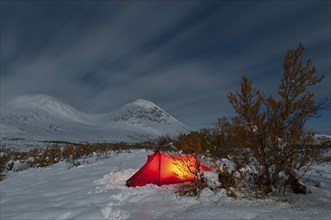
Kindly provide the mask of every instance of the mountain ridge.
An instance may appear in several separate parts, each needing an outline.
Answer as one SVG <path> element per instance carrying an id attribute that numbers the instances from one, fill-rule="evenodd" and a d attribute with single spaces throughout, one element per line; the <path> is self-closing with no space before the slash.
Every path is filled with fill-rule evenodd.
<path id="1" fill-rule="evenodd" d="M 18 97 L 6 106 L 1 117 L 1 141 L 21 138 L 27 141 L 31 140 L 44 141 L 55 140 L 81 142 L 115 142 L 119 141 L 134 142 L 148 140 L 152 140 L 162 135 L 176 136 L 189 130 L 189 128 L 154 103 L 143 99 L 138 99 L 123 106 L 119 110 L 112 112 L 99 114 L 82 112 L 67 104 L 51 96 L 41 94 L 36 95 L 26 95 Z"/>

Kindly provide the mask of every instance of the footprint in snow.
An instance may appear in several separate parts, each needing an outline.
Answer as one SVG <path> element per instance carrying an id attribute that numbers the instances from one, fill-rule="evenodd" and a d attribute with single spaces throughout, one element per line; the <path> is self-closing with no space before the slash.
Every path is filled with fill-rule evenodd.
<path id="1" fill-rule="evenodd" d="M 119 203 L 120 202 L 112 201 L 108 203 L 107 206 L 101 209 L 101 212 L 104 218 L 107 219 L 113 220 L 114 219 L 126 219 L 130 217 L 130 215 L 129 213 L 125 211 L 120 209 L 119 207 Z"/>

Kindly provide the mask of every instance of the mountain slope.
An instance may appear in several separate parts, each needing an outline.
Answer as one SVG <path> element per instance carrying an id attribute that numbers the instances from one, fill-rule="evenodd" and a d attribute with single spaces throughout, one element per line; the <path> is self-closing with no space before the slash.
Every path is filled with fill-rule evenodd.
<path id="1" fill-rule="evenodd" d="M 110 142 L 122 141 L 133 142 L 154 139 L 161 135 L 167 134 L 171 136 L 175 136 L 182 132 L 188 131 L 188 128 L 169 114 L 151 102 L 140 99 L 126 105 L 121 108 L 117 111 L 106 114 L 88 114 L 77 110 L 69 105 L 49 96 L 43 95 L 31 95 L 29 96 L 22 96 L 16 99 L 4 108 L 1 115 L 1 139 L 3 144 L 6 141 L 17 139 L 41 141 L 67 141 L 80 142 L 84 141 L 93 142 L 99 142 L 103 141 Z"/>

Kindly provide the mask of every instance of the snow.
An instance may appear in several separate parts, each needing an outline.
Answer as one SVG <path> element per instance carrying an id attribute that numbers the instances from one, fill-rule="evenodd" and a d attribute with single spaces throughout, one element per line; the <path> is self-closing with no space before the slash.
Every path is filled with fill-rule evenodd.
<path id="1" fill-rule="evenodd" d="M 285 197 L 272 197 L 264 200 L 250 199 L 234 199 L 226 196 L 225 190 L 221 190 L 216 193 L 207 188 L 202 191 L 199 197 L 179 197 L 174 193 L 178 185 L 169 185 L 165 186 L 147 185 L 143 187 L 127 188 L 124 182 L 135 173 L 147 160 L 147 155 L 153 153 L 142 150 L 137 150 L 130 153 L 111 154 L 108 159 L 100 160 L 90 159 L 90 163 L 85 165 L 68 169 L 64 162 L 45 168 L 36 168 L 18 172 L 9 173 L 6 179 L 0 182 L 1 186 L 0 219 L 330 219 L 331 191 L 331 177 L 330 164 L 315 165 L 304 180 L 306 184 L 310 186 L 312 193 L 307 195 L 289 194 Z M 211 180 L 216 179 L 215 174 L 204 174 Z"/>
<path id="2" fill-rule="evenodd" d="M 186 126 L 159 107 L 153 103 L 145 100 L 139 99 L 122 107 L 118 111 L 100 114 L 90 114 L 79 111 L 67 104 L 47 95 L 25 95 L 14 100 L 9 104 L 1 109 L 1 144 L 9 147 L 23 145 L 37 145 L 41 141 L 56 141 L 79 142 L 122 142 L 135 143 L 150 140 L 154 140 L 160 136 L 168 134 L 173 137 L 190 130 Z"/>
<path id="3" fill-rule="evenodd" d="M 137 105 L 152 106 L 152 107 L 156 105 L 155 104 L 149 101 L 142 99 L 138 99 L 133 102 L 131 103 Z"/>

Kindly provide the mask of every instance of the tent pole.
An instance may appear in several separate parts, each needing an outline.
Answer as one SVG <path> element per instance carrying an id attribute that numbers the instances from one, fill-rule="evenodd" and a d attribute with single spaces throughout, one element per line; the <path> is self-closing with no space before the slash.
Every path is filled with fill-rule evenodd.
<path id="1" fill-rule="evenodd" d="M 160 152 L 158 152 L 159 160 L 159 178 L 158 185 L 160 186 L 161 172 L 161 157 Z"/>

